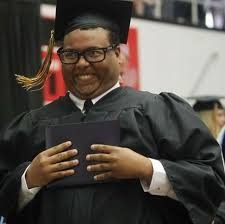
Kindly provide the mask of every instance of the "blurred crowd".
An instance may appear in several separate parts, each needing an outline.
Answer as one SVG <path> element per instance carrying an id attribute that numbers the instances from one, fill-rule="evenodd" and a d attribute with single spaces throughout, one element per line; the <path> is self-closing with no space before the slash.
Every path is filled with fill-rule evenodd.
<path id="1" fill-rule="evenodd" d="M 134 0 L 134 16 L 139 17 L 158 19 L 166 20 L 167 21 L 185 24 L 194 25 L 211 28 L 221 29 L 225 29 L 225 0 Z"/>

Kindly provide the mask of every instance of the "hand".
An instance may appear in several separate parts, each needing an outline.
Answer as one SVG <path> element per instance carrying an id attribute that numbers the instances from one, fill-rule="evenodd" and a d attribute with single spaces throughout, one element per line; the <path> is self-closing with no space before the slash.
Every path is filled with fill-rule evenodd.
<path id="1" fill-rule="evenodd" d="M 91 145 L 91 149 L 96 153 L 87 155 L 86 159 L 91 162 L 96 162 L 97 164 L 88 166 L 87 169 L 90 172 L 100 172 L 100 174 L 94 176 L 95 180 L 104 180 L 112 178 L 125 179 L 133 179 L 138 178 L 146 181 L 150 183 L 152 175 L 153 170 L 151 162 L 149 159 L 135 152 L 128 148 L 124 148 L 120 147 L 105 145 L 96 145 Z"/>
<path id="2" fill-rule="evenodd" d="M 40 187 L 44 186 L 53 181 L 64 177 L 69 176 L 74 174 L 74 169 L 72 168 L 79 164 L 79 160 L 75 160 L 65 161 L 73 157 L 77 154 L 77 150 L 74 149 L 70 150 L 66 150 L 73 144 L 70 142 L 65 142 L 63 143 L 58 145 L 44 151 L 38 154 L 33 160 L 27 171 L 25 176 L 28 188 L 39 187 Z"/>

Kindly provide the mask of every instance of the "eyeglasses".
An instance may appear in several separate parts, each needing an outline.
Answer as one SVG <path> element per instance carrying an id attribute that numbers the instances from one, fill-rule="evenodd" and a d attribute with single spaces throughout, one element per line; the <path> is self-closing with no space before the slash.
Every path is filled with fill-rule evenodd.
<path id="1" fill-rule="evenodd" d="M 63 64 L 75 64 L 79 61 L 81 56 L 83 56 L 86 61 L 90 63 L 95 63 L 103 61 L 105 59 L 106 55 L 107 52 L 114 49 L 118 45 L 114 44 L 104 48 L 97 48 L 87 49 L 81 52 L 71 49 L 63 49 L 62 47 L 58 49 L 57 53 L 60 59 Z"/>

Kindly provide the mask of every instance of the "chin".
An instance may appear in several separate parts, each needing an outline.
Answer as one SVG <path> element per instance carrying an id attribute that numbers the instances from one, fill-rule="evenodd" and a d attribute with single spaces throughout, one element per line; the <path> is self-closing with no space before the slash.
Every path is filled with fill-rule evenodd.
<path id="1" fill-rule="evenodd" d="M 95 97 L 94 91 L 75 91 L 75 95 L 82 99 L 86 99 Z"/>

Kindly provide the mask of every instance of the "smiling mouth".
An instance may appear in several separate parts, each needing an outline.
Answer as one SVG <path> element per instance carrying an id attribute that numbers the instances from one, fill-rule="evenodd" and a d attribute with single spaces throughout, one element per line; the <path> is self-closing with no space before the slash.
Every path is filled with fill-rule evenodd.
<path id="1" fill-rule="evenodd" d="M 94 76 L 90 74 L 84 74 L 86 75 L 81 75 L 77 76 L 77 79 L 82 81 L 86 81 L 87 80 L 93 79 Z"/>
<path id="2" fill-rule="evenodd" d="M 74 77 L 74 81 L 77 82 L 79 82 L 81 84 L 90 84 L 90 83 L 95 81 L 96 80 L 96 76 L 92 74 L 81 74 L 83 75 L 78 75 Z"/>

